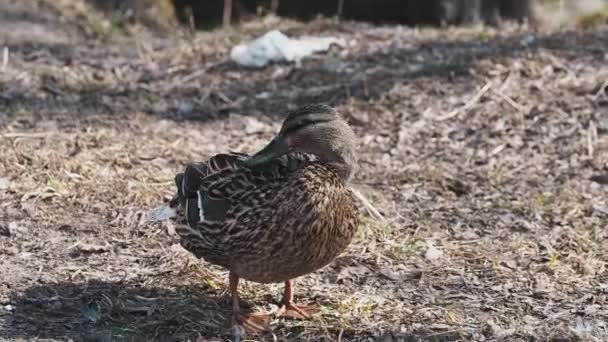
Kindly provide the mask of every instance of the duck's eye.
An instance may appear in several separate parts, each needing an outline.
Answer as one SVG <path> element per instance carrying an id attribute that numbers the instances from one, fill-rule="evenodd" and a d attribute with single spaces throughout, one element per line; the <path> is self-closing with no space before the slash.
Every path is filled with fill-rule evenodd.
<path id="1" fill-rule="evenodd" d="M 283 132 L 283 134 L 289 134 L 301 129 L 302 128 L 312 123 L 312 121 L 308 120 L 300 120 L 300 121 L 285 128 Z"/>
<path id="2" fill-rule="evenodd" d="M 307 118 L 304 118 L 288 126 L 284 129 L 282 133 L 285 135 L 287 135 L 294 132 L 299 130 L 305 127 L 310 126 L 321 123 L 325 123 L 331 121 L 331 119 L 308 118 Z"/>

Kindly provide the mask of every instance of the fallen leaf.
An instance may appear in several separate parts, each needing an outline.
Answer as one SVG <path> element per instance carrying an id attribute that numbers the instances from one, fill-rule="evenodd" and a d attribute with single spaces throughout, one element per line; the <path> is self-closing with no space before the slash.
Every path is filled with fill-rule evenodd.
<path id="1" fill-rule="evenodd" d="M 425 254 L 426 261 L 427 260 L 432 261 L 437 260 L 443 257 L 444 253 L 440 250 L 435 247 L 431 244 L 429 244 L 428 248 Z"/>
<path id="2" fill-rule="evenodd" d="M 3 190 L 8 189 L 11 183 L 9 178 L 5 177 L 0 177 L 0 190 Z"/>
<path id="3" fill-rule="evenodd" d="M 338 274 L 337 279 L 338 281 L 346 279 L 353 280 L 369 272 L 369 269 L 366 267 L 361 265 L 359 266 L 349 266 L 341 269 L 339 273 Z"/>
<path id="4" fill-rule="evenodd" d="M 91 244 L 79 242 L 68 248 L 69 253 L 71 257 L 76 257 L 82 254 L 87 254 L 104 253 L 108 250 L 108 246 Z"/>
<path id="5" fill-rule="evenodd" d="M 251 117 L 246 117 L 245 133 L 249 135 L 258 133 L 263 132 L 267 130 L 267 125 L 266 125 L 260 121 L 255 118 Z"/>
<path id="6" fill-rule="evenodd" d="M 379 269 L 380 274 L 391 280 L 396 281 L 407 281 L 405 280 L 416 278 L 420 276 L 421 272 L 416 270 L 396 271 L 392 269 L 388 266 L 384 266 Z"/>
<path id="7" fill-rule="evenodd" d="M 445 181 L 445 185 L 447 189 L 447 190 L 451 191 L 458 196 L 466 195 L 470 192 L 470 188 L 467 184 L 460 180 L 453 178 L 446 178 Z"/>
<path id="8" fill-rule="evenodd" d="M 21 225 L 16 221 L 11 221 L 6 228 L 9 234 L 5 236 L 14 236 L 22 234 L 26 232 L 27 232 L 27 228 Z"/>
<path id="9" fill-rule="evenodd" d="M 94 323 L 98 321 L 101 316 L 98 310 L 98 308 L 89 307 L 82 311 L 82 318 L 87 321 Z"/>
<path id="10" fill-rule="evenodd" d="M 502 340 L 516 333 L 516 329 L 505 329 L 501 327 L 493 321 L 489 319 L 486 323 L 486 329 L 485 327 L 486 335 L 489 337 L 494 337 L 498 339 L 498 340 Z"/>
<path id="11" fill-rule="evenodd" d="M 599 202 L 595 202 L 591 204 L 593 210 L 598 213 L 605 215 L 608 215 L 608 205 L 604 204 L 606 203 Z"/>
<path id="12" fill-rule="evenodd" d="M 590 180 L 599 184 L 606 185 L 608 185 L 608 174 L 598 174 L 600 175 L 595 175 L 590 177 Z"/>
<path id="13" fill-rule="evenodd" d="M 441 323 L 434 323 L 430 325 L 429 328 L 439 330 L 448 330 L 452 328 L 453 327 L 447 324 Z"/>
<path id="14" fill-rule="evenodd" d="M 466 229 L 466 230 L 460 233 L 455 234 L 455 238 L 461 240 L 475 240 L 480 238 L 480 236 L 472 229 Z"/>

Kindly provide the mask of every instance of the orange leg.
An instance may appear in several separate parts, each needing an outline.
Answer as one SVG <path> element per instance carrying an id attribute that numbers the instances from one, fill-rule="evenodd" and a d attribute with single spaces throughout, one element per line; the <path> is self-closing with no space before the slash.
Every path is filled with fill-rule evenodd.
<path id="1" fill-rule="evenodd" d="M 268 314 L 242 314 L 240 308 L 238 294 L 238 285 L 239 277 L 231 271 L 229 277 L 229 286 L 232 298 L 232 307 L 233 315 L 232 322 L 233 326 L 240 326 L 244 328 L 246 333 L 252 333 L 256 334 L 271 330 L 270 329 L 270 324 L 271 316 Z"/>
<path id="2" fill-rule="evenodd" d="M 288 317 L 298 319 L 309 319 L 312 315 L 316 313 L 320 310 L 319 306 L 314 304 L 310 305 L 297 305 L 293 303 L 293 280 L 290 279 L 285 282 L 285 286 L 284 295 L 282 302 L 282 306 L 277 314 L 280 317 Z"/>

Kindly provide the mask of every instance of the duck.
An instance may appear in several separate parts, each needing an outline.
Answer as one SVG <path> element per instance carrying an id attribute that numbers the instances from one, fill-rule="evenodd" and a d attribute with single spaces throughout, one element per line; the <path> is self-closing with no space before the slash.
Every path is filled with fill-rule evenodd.
<path id="1" fill-rule="evenodd" d="M 294 279 L 316 271 L 328 265 L 349 246 L 361 221 L 355 196 L 348 185 L 357 167 L 356 140 L 354 132 L 345 119 L 332 106 L 313 104 L 300 107 L 287 113 L 279 132 L 264 147 L 254 154 L 235 152 L 220 153 L 203 162 L 191 163 L 175 176 L 176 194 L 168 205 L 175 210 L 176 232 L 183 248 L 209 263 L 223 267 L 229 271 L 228 281 L 232 304 L 232 328 L 242 327 L 247 332 L 259 333 L 270 330 L 271 315 L 264 313 L 244 313 L 240 307 L 238 284 L 240 279 L 261 283 L 284 283 L 283 297 L 277 316 L 306 320 L 319 311 L 320 307 L 315 304 L 295 304 L 294 299 Z"/>

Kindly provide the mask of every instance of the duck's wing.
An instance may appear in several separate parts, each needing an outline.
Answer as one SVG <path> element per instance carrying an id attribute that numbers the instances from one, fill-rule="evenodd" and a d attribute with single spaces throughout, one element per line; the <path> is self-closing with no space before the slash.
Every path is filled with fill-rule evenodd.
<path id="1" fill-rule="evenodd" d="M 309 154 L 291 153 L 253 168 L 241 167 L 236 170 L 226 170 L 210 175 L 204 179 L 203 186 L 209 197 L 214 199 L 218 198 L 229 199 L 237 202 L 244 197 L 249 197 L 249 193 L 259 191 L 270 186 L 276 186 L 297 170 L 307 164 L 317 160 L 315 156 Z"/>
<path id="2" fill-rule="evenodd" d="M 176 225 L 176 231 L 179 236 L 182 246 L 197 256 L 205 259 L 210 262 L 225 266 L 229 265 L 233 259 L 244 253 L 250 253 L 254 246 L 268 240 L 268 226 L 279 207 L 285 209 L 283 199 L 291 191 L 285 187 L 293 173 L 317 159 L 309 155 L 290 154 L 255 168 L 248 168 L 244 163 L 246 156 L 241 155 L 215 156 L 203 164 L 195 164 L 188 166 L 181 177 L 178 187 L 183 187 L 184 199 L 182 205 L 188 223 Z"/>
<path id="3" fill-rule="evenodd" d="M 191 198 L 196 196 L 196 194 L 208 180 L 214 177 L 221 177 L 221 175 L 229 175 L 242 167 L 244 160 L 249 156 L 246 154 L 230 152 L 216 155 L 205 162 L 201 163 L 193 163 L 187 166 L 183 173 L 177 174 L 175 179 L 179 197 Z"/>
<path id="4" fill-rule="evenodd" d="M 198 223 L 205 221 L 214 222 L 223 222 L 229 209 L 239 204 L 239 199 L 246 197 L 252 192 L 259 191 L 261 187 L 265 187 L 284 179 L 304 164 L 314 161 L 316 158 L 312 155 L 298 154 L 292 153 L 254 168 L 245 167 L 244 162 L 249 156 L 245 154 L 232 152 L 215 155 L 204 163 L 196 163 L 188 165 L 184 172 L 177 175 L 175 180 L 178 188 L 178 197 L 183 199 L 181 203 L 185 210 L 188 223 L 191 227 L 195 227 Z"/>
<path id="5" fill-rule="evenodd" d="M 206 219 L 216 221 L 221 221 L 227 209 L 227 204 L 225 198 L 218 196 L 213 197 L 208 195 L 208 185 L 215 179 L 226 177 L 230 177 L 233 173 L 238 173 L 248 155 L 240 153 L 229 152 L 216 155 L 205 162 L 201 163 L 193 163 L 187 166 L 183 172 L 176 175 L 175 180 L 177 191 L 177 197 L 184 210 L 184 214 L 189 225 L 194 226 L 198 223 Z"/>

